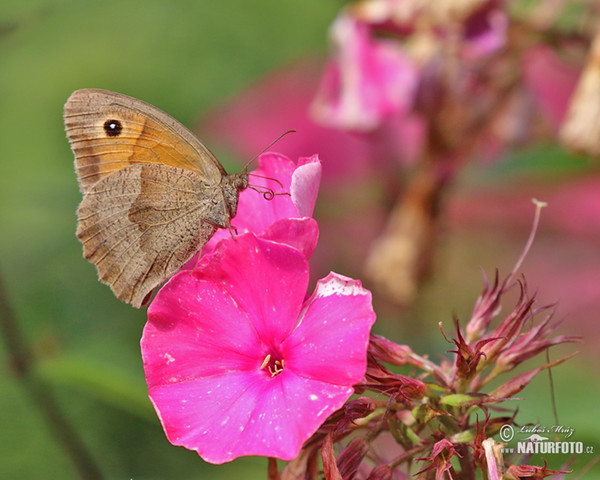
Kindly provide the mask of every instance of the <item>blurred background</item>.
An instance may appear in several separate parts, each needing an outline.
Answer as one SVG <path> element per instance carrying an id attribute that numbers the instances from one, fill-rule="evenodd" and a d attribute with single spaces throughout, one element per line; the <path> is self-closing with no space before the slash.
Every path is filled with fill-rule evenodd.
<path id="1" fill-rule="evenodd" d="M 76 469 L 31 394 L 39 378 L 106 478 L 266 478 L 266 459 L 248 457 L 220 467 L 206 464 L 194 453 L 169 445 L 148 398 L 138 346 L 146 314 L 121 303 L 97 279 L 95 268 L 84 259 L 75 235 L 77 206 L 81 199 L 62 122 L 62 105 L 74 89 L 93 87 L 117 91 L 156 105 L 193 130 L 231 172 L 236 171 L 287 129 L 297 129 L 271 148 L 293 158 L 319 154 L 325 171 L 315 214 L 322 236 L 312 261 L 313 282 L 331 270 L 360 279 L 373 291 L 378 319 L 375 331 L 436 359 L 452 348 L 439 332 L 438 322 L 450 332 L 454 315 L 465 323 L 483 286 L 482 270 L 492 279 L 497 268 L 502 278 L 510 272 L 525 246 L 533 218 L 532 196 L 547 202 L 534 244 L 520 271 L 541 304 L 557 303 L 555 319 L 565 319 L 557 332 L 584 336 L 585 344 L 560 346 L 550 354 L 553 360 L 579 349 L 580 355 L 553 370 L 555 394 L 560 424 L 574 428 L 573 439 L 600 449 L 599 374 L 600 308 L 600 177 L 596 152 L 570 153 L 570 141 L 557 141 L 561 121 L 575 115 L 568 105 L 586 64 L 593 36 L 579 21 L 582 10 L 555 13 L 547 25 L 521 25 L 556 35 L 524 41 L 507 34 L 505 43 L 461 57 L 480 76 L 440 81 L 430 80 L 449 67 L 439 51 L 422 54 L 403 31 L 401 40 L 418 68 L 399 79 L 401 85 L 412 85 L 411 101 L 401 105 L 402 119 L 386 111 L 373 127 L 344 116 L 344 105 L 332 98 L 327 62 L 337 62 L 327 32 L 346 2 L 309 0 L 298 2 L 225 0 L 221 2 L 200 1 L 88 2 L 69 0 L 26 0 L 0 3 L 0 279 L 4 292 L 2 311 L 5 340 L 15 343 L 14 323 L 6 327 L 6 318 L 14 318 L 34 360 L 25 374 L 4 341 L 0 343 L 0 479 L 78 478 Z M 555 424 L 548 376 L 542 372 L 522 393 L 523 400 L 513 402 L 523 423 Z M 520 82 L 496 109 L 498 68 L 506 67 Z M 448 133 L 447 125 L 462 124 L 469 125 L 488 120 L 493 127 L 476 136 L 469 130 Z M 514 54 L 514 42 L 520 43 L 521 64 L 497 55 L 504 48 Z M 402 239 L 404 249 L 389 257 L 385 239 Z M 576 459 L 578 470 L 593 460 L 593 455 Z M 364 23 L 384 25 L 387 19 L 374 20 L 365 12 Z M 472 116 L 455 114 L 469 108 L 482 105 Z M 529 370 L 546 362 L 543 358 L 530 361 Z M 441 101 L 456 92 L 457 104 Z M 399 34 L 385 31 L 382 37 L 395 39 Z M 445 142 L 431 141 L 441 130 Z M 551 44 L 555 57 L 542 49 Z"/>

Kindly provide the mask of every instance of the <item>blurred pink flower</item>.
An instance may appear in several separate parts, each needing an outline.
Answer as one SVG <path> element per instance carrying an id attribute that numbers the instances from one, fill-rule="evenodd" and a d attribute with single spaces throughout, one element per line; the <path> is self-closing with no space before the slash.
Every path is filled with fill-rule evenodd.
<path id="1" fill-rule="evenodd" d="M 203 258 L 195 272 L 179 272 L 159 292 L 150 307 L 141 343 L 144 366 L 150 397 L 170 442 L 197 451 L 202 458 L 211 463 L 223 463 L 245 455 L 269 456 L 290 460 L 298 454 L 302 445 L 334 410 L 340 408 L 354 391 L 352 386 L 363 378 L 366 370 L 366 355 L 370 330 L 375 320 L 370 294 L 358 281 L 333 273 L 318 282 L 314 294 L 305 300 L 308 278 L 308 265 L 304 255 L 290 246 L 259 238 L 250 233 L 220 242 L 212 255 Z"/>
<path id="2" fill-rule="evenodd" d="M 242 92 L 227 105 L 215 110 L 202 118 L 197 129 L 202 138 L 210 139 L 211 144 L 226 144 L 235 150 L 235 155 L 240 158 L 250 158 L 263 149 L 288 128 L 297 132 L 286 136 L 277 143 L 277 150 L 291 158 L 306 157 L 318 152 L 323 166 L 323 183 L 329 186 L 346 185 L 350 182 L 368 180 L 379 176 L 403 163 L 414 163 L 421 152 L 426 125 L 421 118 L 413 114 L 399 118 L 392 118 L 380 130 L 368 133 L 350 132 L 318 124 L 309 113 L 309 107 L 317 90 L 323 63 L 312 59 L 307 59 L 281 69 L 262 79 L 255 85 Z"/>
<path id="3" fill-rule="evenodd" d="M 554 129 L 558 130 L 564 118 L 580 74 L 580 67 L 569 63 L 558 55 L 552 48 L 545 46 L 536 46 L 524 55 L 522 64 L 524 79 L 545 118 Z"/>
<path id="4" fill-rule="evenodd" d="M 471 14 L 465 21 L 463 25 L 463 46 L 462 53 L 465 58 L 473 60 L 487 57 L 501 49 L 506 43 L 509 20 L 504 1 L 488 1 L 482 7 Z"/>
<path id="5" fill-rule="evenodd" d="M 403 52 L 401 44 L 397 41 L 373 38 L 370 26 L 348 13 L 342 13 L 332 24 L 330 31 L 333 48 L 333 54 L 327 65 L 319 88 L 312 106 L 313 115 L 322 124 L 342 129 L 370 131 L 379 126 L 388 117 L 405 114 L 410 110 L 415 96 L 419 78 L 419 72 L 416 64 Z"/>

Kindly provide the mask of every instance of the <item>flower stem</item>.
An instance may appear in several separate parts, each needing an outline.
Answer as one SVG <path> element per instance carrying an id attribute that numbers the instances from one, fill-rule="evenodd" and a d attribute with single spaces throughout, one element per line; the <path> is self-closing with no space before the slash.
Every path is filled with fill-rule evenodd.
<path id="1" fill-rule="evenodd" d="M 49 386 L 36 372 L 34 356 L 20 329 L 14 312 L 10 305 L 0 275 L 0 331 L 4 337 L 8 349 L 9 363 L 24 389 L 37 406 L 48 426 L 71 461 L 82 479 L 89 480 L 99 480 L 103 478 L 101 471 L 82 441 L 65 416 L 51 393 Z"/>
<path id="2" fill-rule="evenodd" d="M 534 218 L 530 234 L 525 247 L 522 253 L 510 274 L 505 282 L 508 285 L 515 276 L 522 264 L 530 249 L 536 234 L 537 229 L 539 224 L 539 220 L 541 215 L 541 209 L 547 206 L 547 203 L 533 199 L 532 200 L 536 208 L 535 211 Z"/>

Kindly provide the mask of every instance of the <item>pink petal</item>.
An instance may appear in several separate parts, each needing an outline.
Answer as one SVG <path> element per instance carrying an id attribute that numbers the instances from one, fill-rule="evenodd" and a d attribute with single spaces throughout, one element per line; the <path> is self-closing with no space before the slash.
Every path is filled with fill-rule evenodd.
<path id="1" fill-rule="evenodd" d="M 318 193 L 321 177 L 322 169 L 317 154 L 309 158 L 300 158 L 299 165 L 292 175 L 292 179 L 290 187 L 291 199 L 296 209 L 297 216 L 302 217 L 308 217 L 312 216 Z"/>
<path id="2" fill-rule="evenodd" d="M 334 384 L 351 385 L 360 381 L 364 375 L 366 368 L 366 352 L 371 327 L 375 321 L 375 314 L 372 308 L 370 292 L 362 287 L 360 282 L 331 272 L 327 277 L 319 281 L 313 295 L 305 302 L 300 325 L 282 345 L 286 362 L 286 367 L 302 376 Z"/>
<path id="3" fill-rule="evenodd" d="M 148 322 L 144 330 L 141 345 L 147 382 L 149 387 L 180 382 L 230 371 L 247 370 L 261 365 L 263 358 L 248 356 L 247 352 L 260 352 L 260 345 L 254 326 L 238 307 L 224 286 L 202 280 L 188 272 L 179 272 L 160 291 L 148 309 Z"/>
<path id="4" fill-rule="evenodd" d="M 354 390 L 350 385 L 333 385 L 313 379 L 308 379 L 285 370 L 282 374 L 274 378 L 279 382 L 271 382 L 268 395 L 263 396 L 262 410 L 267 412 L 273 421 L 272 425 L 264 421 L 260 422 L 256 412 L 253 416 L 257 422 L 251 422 L 251 430 L 255 438 L 271 439 L 273 444 L 278 443 L 281 447 L 281 453 L 276 456 L 280 458 L 290 460 L 298 454 L 303 442 L 313 434 L 329 415 L 342 406 L 347 399 L 353 394 Z M 288 436 L 287 440 L 283 439 L 282 435 Z"/>
<path id="5" fill-rule="evenodd" d="M 199 278 L 214 281 L 218 279 L 229 293 L 239 309 L 249 317 L 258 335 L 262 340 L 277 343 L 286 338 L 293 329 L 305 295 L 308 281 L 308 263 L 300 251 L 289 246 L 258 238 L 254 234 L 249 233 L 221 242 L 213 254 L 201 260 L 195 274 Z"/>
<path id="6" fill-rule="evenodd" d="M 319 236 L 319 228 L 317 223 L 313 218 L 307 217 L 301 218 L 284 218 L 276 221 L 257 236 L 264 239 L 283 244 L 288 245 L 302 252 L 306 258 L 310 258 L 316 247 Z M 219 230 L 204 247 L 201 252 L 201 256 L 207 256 L 213 252 L 220 241 L 232 238 L 230 232 L 226 230 Z M 183 271 L 195 270 L 198 264 L 198 255 L 196 255 L 182 267 Z M 238 234 L 243 233 L 249 233 L 237 227 Z"/>
<path id="7" fill-rule="evenodd" d="M 289 245 L 301 251 L 306 258 L 310 258 L 316 247 L 319 235 L 319 229 L 316 221 L 312 218 L 308 217 L 303 218 L 290 218 L 277 221 L 265 230 L 260 236 L 268 240 Z"/>
<path id="8" fill-rule="evenodd" d="M 151 399 L 160 415 L 169 442 L 197 451 L 207 462 L 222 463 L 244 455 L 272 456 L 289 461 L 298 454 L 304 441 L 321 425 L 327 416 L 341 406 L 354 390 L 350 387 L 332 385 L 299 377 L 288 371 L 265 381 L 263 372 L 258 371 L 236 373 L 154 388 L 151 392 Z"/>
<path id="9" fill-rule="evenodd" d="M 321 176 L 321 165 L 317 155 L 307 158 L 300 158 L 298 167 L 291 159 L 276 153 L 268 152 L 259 156 L 259 168 L 250 174 L 250 181 L 251 185 L 272 189 L 276 193 L 284 193 L 284 195 L 276 195 L 272 200 L 265 200 L 263 195 L 249 188 L 241 193 L 236 220 L 251 231 L 260 232 L 279 219 L 311 216 L 317 197 Z M 280 185 L 271 179 L 279 181 Z"/>

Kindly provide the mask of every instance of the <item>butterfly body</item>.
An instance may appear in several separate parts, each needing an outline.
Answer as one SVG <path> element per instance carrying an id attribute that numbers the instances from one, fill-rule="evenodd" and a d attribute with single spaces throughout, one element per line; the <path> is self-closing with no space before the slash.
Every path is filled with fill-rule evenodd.
<path id="1" fill-rule="evenodd" d="M 153 289 L 180 269 L 210 238 L 218 228 L 230 228 L 230 221 L 236 215 L 239 193 L 249 185 L 246 173 L 228 175 L 213 154 L 204 147 L 191 132 L 159 109 L 139 100 L 104 90 L 86 89 L 74 92 L 65 105 L 65 128 L 75 156 L 75 167 L 84 197 L 79 207 L 77 235 L 84 247 L 84 256 L 96 265 L 100 279 L 109 285 L 118 298 L 138 308 L 146 303 Z"/>

